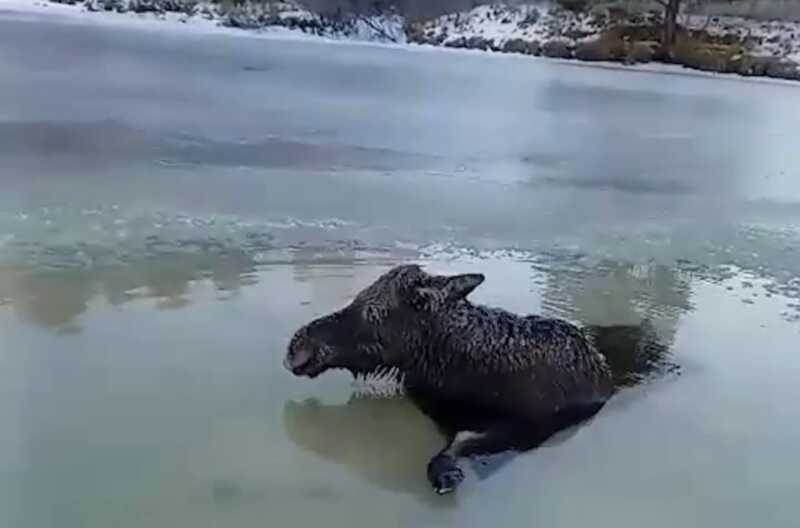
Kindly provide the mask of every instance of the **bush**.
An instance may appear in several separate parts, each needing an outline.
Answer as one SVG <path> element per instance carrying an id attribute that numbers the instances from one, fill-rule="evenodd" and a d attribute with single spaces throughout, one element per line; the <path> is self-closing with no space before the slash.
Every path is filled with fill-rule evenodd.
<path id="1" fill-rule="evenodd" d="M 591 0 L 557 0 L 560 5 L 566 9 L 575 12 L 580 12 L 585 11 L 589 4 Z"/>
<path id="2" fill-rule="evenodd" d="M 717 45 L 704 43 L 689 37 L 678 39 L 674 51 L 674 58 L 678 63 L 701 70 L 722 73 L 739 71 L 740 67 L 737 63 L 737 57 L 741 57 L 743 49 L 739 46 Z"/>
<path id="3" fill-rule="evenodd" d="M 577 46 L 575 53 L 575 57 L 581 60 L 588 61 L 614 61 L 623 60 L 627 55 L 626 44 L 617 32 L 610 31 L 603 34 L 595 40 L 584 42 Z"/>

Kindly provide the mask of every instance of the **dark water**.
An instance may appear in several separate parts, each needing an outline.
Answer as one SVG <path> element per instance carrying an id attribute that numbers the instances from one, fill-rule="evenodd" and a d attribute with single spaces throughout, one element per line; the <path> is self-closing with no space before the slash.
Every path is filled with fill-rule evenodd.
<path id="1" fill-rule="evenodd" d="M 793 526 L 796 475 L 792 463 L 800 436 L 797 380 L 800 295 L 800 183 L 796 136 L 800 93 L 793 86 L 584 68 L 522 58 L 285 41 L 58 21 L 5 14 L 0 19 L 0 386 L 0 525 L 14 528 L 136 526 L 413 526 L 527 524 L 550 526 Z M 417 260 L 440 272 L 481 271 L 488 277 L 474 299 L 515 310 L 564 316 L 588 324 L 633 324 L 647 317 L 681 371 L 622 391 L 591 424 L 486 476 L 472 472 L 456 497 L 434 497 L 425 481 L 424 464 L 442 441 L 434 427 L 403 398 L 377 398 L 355 391 L 348 377 L 335 373 L 311 382 L 290 377 L 280 366 L 287 339 L 298 324 L 341 305 L 390 264 Z"/>

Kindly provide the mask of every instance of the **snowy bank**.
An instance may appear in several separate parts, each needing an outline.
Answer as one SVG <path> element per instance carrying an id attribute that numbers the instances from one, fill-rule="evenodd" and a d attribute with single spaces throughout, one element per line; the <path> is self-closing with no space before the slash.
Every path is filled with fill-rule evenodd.
<path id="1" fill-rule="evenodd" d="M 405 43 L 404 18 L 390 13 L 378 13 L 362 15 L 344 13 L 326 16 L 312 12 L 291 0 L 271 2 L 214 2 L 207 0 L 48 0 L 53 3 L 73 6 L 87 12 L 126 14 L 157 20 L 176 20 L 185 24 L 200 19 L 221 27 L 255 31 L 287 30 L 300 34 L 327 38 L 379 42 Z"/>
<path id="2" fill-rule="evenodd" d="M 108 18 L 130 17 L 140 20 L 167 20 L 200 27 L 245 31 L 252 34 L 277 34 L 283 37 L 312 37 L 332 40 L 408 44 L 512 53 L 553 58 L 629 65 L 662 62 L 709 72 L 800 80 L 800 22 L 759 20 L 738 17 L 681 15 L 679 39 L 671 53 L 666 54 L 661 43 L 663 19 L 660 11 L 626 12 L 618 8 L 598 8 L 575 12 L 548 1 L 516 6 L 484 5 L 465 12 L 449 14 L 428 20 L 410 21 L 393 12 L 324 15 L 310 11 L 294 0 L 276 1 L 213 2 L 209 0 L 50 0 L 54 5 L 38 0 L 0 0 L 0 6 L 29 6 L 41 10 L 45 4 L 78 13 L 103 13 Z"/>
<path id="3" fill-rule="evenodd" d="M 707 71 L 800 80 L 800 21 L 762 21 L 736 17 L 682 15 L 679 19 L 681 30 L 673 54 L 666 56 L 661 45 L 663 18 L 659 11 L 629 13 L 619 9 L 597 9 L 575 12 L 552 3 L 542 2 L 537 4 L 516 6 L 494 5 L 480 6 L 467 12 L 451 14 L 415 24 L 407 24 L 406 29 L 410 42 L 458 48 L 470 48 L 589 61 L 619 62 L 629 64 L 657 61 L 668 62 Z"/>

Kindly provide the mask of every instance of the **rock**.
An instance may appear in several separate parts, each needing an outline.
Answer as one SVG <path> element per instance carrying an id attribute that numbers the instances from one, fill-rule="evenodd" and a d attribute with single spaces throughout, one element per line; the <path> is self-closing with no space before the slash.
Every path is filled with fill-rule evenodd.
<path id="1" fill-rule="evenodd" d="M 743 55 L 739 54 L 731 58 L 730 65 L 731 69 L 744 76 L 762 76 L 766 75 L 766 72 L 769 62 L 773 59 L 765 57 L 756 57 L 748 55 Z"/>
<path id="2" fill-rule="evenodd" d="M 575 58 L 585 61 L 597 61 L 612 60 L 607 55 L 606 51 L 602 45 L 597 41 L 582 42 L 575 48 Z"/>
<path id="3" fill-rule="evenodd" d="M 646 41 L 644 42 L 635 42 L 630 45 L 626 53 L 625 61 L 627 64 L 648 63 L 652 61 L 660 44 L 657 42 Z"/>
<path id="4" fill-rule="evenodd" d="M 129 5 L 130 10 L 136 13 L 156 13 L 160 11 L 160 9 L 156 1 L 150 0 L 130 0 Z"/>
<path id="5" fill-rule="evenodd" d="M 766 69 L 766 75 L 770 77 L 791 80 L 800 80 L 800 65 L 790 61 L 777 59 L 771 62 Z"/>
<path id="6" fill-rule="evenodd" d="M 728 71 L 737 73 L 749 77 L 773 77 L 777 79 L 787 79 L 795 81 L 800 80 L 800 64 L 775 57 L 758 57 L 740 54 L 730 58 Z"/>
<path id="7" fill-rule="evenodd" d="M 459 37 L 452 40 L 445 42 L 443 46 L 450 48 L 466 48 L 466 41 L 468 40 L 463 37 Z"/>
<path id="8" fill-rule="evenodd" d="M 469 38 L 465 41 L 465 47 L 469 49 L 491 50 L 495 50 L 497 49 L 492 40 L 477 36 Z"/>
<path id="9" fill-rule="evenodd" d="M 502 51 L 506 53 L 519 53 L 523 54 L 526 53 L 527 47 L 527 42 L 522 39 L 517 38 L 506 41 L 503 45 Z"/>
<path id="10" fill-rule="evenodd" d="M 451 40 L 445 43 L 445 47 L 470 49 L 491 50 L 499 50 L 494 44 L 492 40 L 477 36 L 468 38 L 464 37 L 459 37 Z"/>
<path id="11" fill-rule="evenodd" d="M 731 66 L 736 72 L 744 76 L 765 76 L 770 63 L 776 59 L 769 57 L 761 57 L 745 55 L 739 55 L 732 57 Z"/>
<path id="12" fill-rule="evenodd" d="M 512 39 L 505 42 L 502 48 L 502 51 L 508 53 L 515 53 L 533 55 L 539 55 L 541 51 L 538 41 L 528 41 L 518 38 Z"/>
<path id="13" fill-rule="evenodd" d="M 559 39 L 556 39 L 545 42 L 542 47 L 542 54 L 547 57 L 554 58 L 572 58 L 572 51 L 568 41 Z"/>
<path id="14" fill-rule="evenodd" d="M 428 35 L 429 42 L 434 45 L 439 46 L 443 45 L 443 44 L 447 38 L 447 34 L 445 33 L 439 33 L 441 34 Z"/>

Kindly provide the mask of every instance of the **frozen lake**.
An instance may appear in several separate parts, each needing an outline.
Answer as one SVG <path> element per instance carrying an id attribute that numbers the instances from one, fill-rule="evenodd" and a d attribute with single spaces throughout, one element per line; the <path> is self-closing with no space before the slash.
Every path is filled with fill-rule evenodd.
<path id="1" fill-rule="evenodd" d="M 800 441 L 799 339 L 800 333 L 800 151 L 797 147 L 800 91 L 792 85 L 600 69 L 511 56 L 271 39 L 68 20 L 52 15 L 19 16 L 0 7 L 0 421 L 0 524 L 14 528 L 336 526 L 487 526 L 528 523 L 551 527 L 597 526 L 790 526 L 796 520 L 796 447 Z M 629 324 L 649 316 L 682 372 L 624 391 L 590 424 L 562 441 L 522 456 L 483 479 L 471 472 L 456 496 L 436 497 L 426 483 L 424 465 L 442 441 L 432 424 L 404 400 L 355 397 L 348 377 L 335 373 L 313 381 L 295 379 L 280 366 L 292 330 L 316 315 L 337 308 L 392 263 L 417 260 L 441 272 L 480 271 L 488 276 L 473 298 L 522 312 L 555 314 L 586 323 Z"/>

